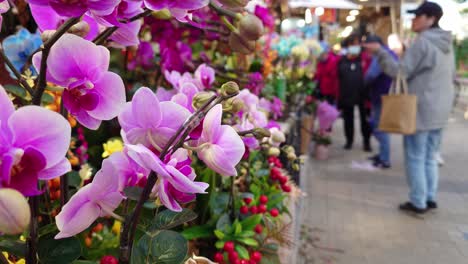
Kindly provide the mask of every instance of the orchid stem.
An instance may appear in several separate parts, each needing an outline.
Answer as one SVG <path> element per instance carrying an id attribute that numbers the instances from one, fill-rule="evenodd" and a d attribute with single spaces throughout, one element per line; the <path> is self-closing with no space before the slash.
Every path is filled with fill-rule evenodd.
<path id="1" fill-rule="evenodd" d="M 221 20 L 227 27 L 231 32 L 235 32 L 237 30 L 235 26 L 233 25 L 232 24 L 227 18 L 226 16 L 221 16 Z"/>
<path id="2" fill-rule="evenodd" d="M 3 60 L 14 74 L 18 81 L 27 92 L 33 97 L 34 91 L 30 85 L 27 82 L 21 75 L 21 74 L 14 66 L 5 54 L 2 48 L 0 46 L 0 54 Z"/>
<path id="3" fill-rule="evenodd" d="M 32 103 L 35 105 L 40 105 L 41 103 L 42 96 L 45 90 L 46 86 L 47 59 L 49 55 L 50 51 L 52 47 L 70 28 L 81 20 L 81 17 L 75 17 L 69 19 L 62 25 L 57 30 L 51 38 L 44 43 L 44 47 L 42 52 L 42 56 L 40 68 L 40 73 L 38 78 L 38 82 L 36 83 L 35 92 L 33 95 Z"/>
<path id="4" fill-rule="evenodd" d="M 235 189 L 234 191 L 235 185 L 235 176 L 232 176 L 231 179 L 230 199 L 231 204 L 230 213 L 231 219 L 235 219 L 235 202 L 234 195 Z"/>
<path id="5" fill-rule="evenodd" d="M 29 237 L 27 238 L 26 259 L 26 264 L 37 264 L 38 262 L 37 258 L 38 232 L 38 224 L 37 219 L 38 215 L 39 197 L 40 196 L 33 196 L 29 198 L 29 202 L 31 213 L 31 220 L 29 233 Z"/>
<path id="6" fill-rule="evenodd" d="M 233 18 L 237 18 L 237 14 L 236 13 L 229 10 L 223 8 L 218 5 L 212 0 L 210 0 L 210 2 L 209 6 L 219 14 L 221 15 L 228 16 Z"/>
<path id="7" fill-rule="evenodd" d="M 69 198 L 68 191 L 68 173 L 62 175 L 60 181 L 60 203 L 61 209 L 68 201 L 68 196 Z M 60 112 L 63 117 L 67 120 L 68 114 L 67 110 L 64 106 L 63 100 L 61 100 L 60 107 Z"/>

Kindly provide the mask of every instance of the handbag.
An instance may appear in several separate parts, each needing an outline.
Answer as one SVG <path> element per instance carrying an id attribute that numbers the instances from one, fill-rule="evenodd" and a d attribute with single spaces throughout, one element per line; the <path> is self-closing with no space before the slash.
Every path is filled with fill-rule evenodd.
<path id="1" fill-rule="evenodd" d="M 417 121 L 417 103 L 418 99 L 416 95 L 412 95 L 408 93 L 408 86 L 406 77 L 400 69 L 397 75 L 396 81 L 393 83 L 388 95 L 382 96 L 382 110 L 378 129 L 384 132 L 407 135 L 415 134 L 417 127 L 416 125 Z"/>

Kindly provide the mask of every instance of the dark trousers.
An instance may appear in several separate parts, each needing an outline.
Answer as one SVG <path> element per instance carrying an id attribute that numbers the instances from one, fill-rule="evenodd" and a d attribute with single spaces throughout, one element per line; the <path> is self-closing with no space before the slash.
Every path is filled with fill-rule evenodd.
<path id="1" fill-rule="evenodd" d="M 344 122 L 344 128 L 346 140 L 347 145 L 351 146 L 354 142 L 354 112 L 355 106 L 343 106 L 342 110 Z M 369 120 L 370 116 L 370 109 L 366 109 L 363 102 L 362 104 L 357 105 L 359 109 L 361 129 L 361 131 L 363 138 L 363 143 L 366 145 L 370 144 L 371 128 Z"/>

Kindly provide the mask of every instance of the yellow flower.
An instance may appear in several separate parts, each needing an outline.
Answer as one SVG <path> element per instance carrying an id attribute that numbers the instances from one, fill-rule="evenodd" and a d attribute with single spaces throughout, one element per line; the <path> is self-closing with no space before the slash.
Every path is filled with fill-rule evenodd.
<path id="1" fill-rule="evenodd" d="M 8 262 L 8 264 L 23 264 L 27 263 L 25 261 L 25 259 L 20 259 L 16 261 L 12 261 L 8 259 L 9 257 L 8 253 L 6 252 L 2 252 L 3 256 L 4 255 Z"/>
<path id="2" fill-rule="evenodd" d="M 123 142 L 119 139 L 109 139 L 106 144 L 105 142 L 103 145 L 104 151 L 102 154 L 102 157 L 105 158 L 109 156 L 113 153 L 115 152 L 119 152 L 123 150 Z"/>
<path id="3" fill-rule="evenodd" d="M 112 232 L 118 235 L 120 234 L 121 226 L 122 223 L 120 221 L 116 220 L 115 221 L 113 225 L 111 231 L 112 229 Z"/>

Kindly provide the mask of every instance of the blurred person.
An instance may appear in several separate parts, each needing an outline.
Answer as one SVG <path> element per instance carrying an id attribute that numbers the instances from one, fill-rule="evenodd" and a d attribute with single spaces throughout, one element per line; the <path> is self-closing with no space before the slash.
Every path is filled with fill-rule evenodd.
<path id="1" fill-rule="evenodd" d="M 370 64 L 370 56 L 361 51 L 360 38 L 358 35 L 351 35 L 345 42 L 346 55 L 342 56 L 338 63 L 339 96 L 338 101 L 338 106 L 342 111 L 346 141 L 344 149 L 348 150 L 352 149 L 354 141 L 354 112 L 355 106 L 358 106 L 360 117 L 361 132 L 363 139 L 363 149 L 368 152 L 372 151 L 370 140 L 371 134 L 371 130 L 369 121 L 370 111 L 370 106 L 366 104 L 368 97 L 364 82 L 364 75 Z"/>
<path id="2" fill-rule="evenodd" d="M 392 78 L 383 72 L 378 62 L 377 57 L 374 56 L 367 72 L 365 75 L 365 85 L 370 89 L 371 113 L 371 122 L 372 132 L 379 144 L 379 149 L 378 154 L 370 158 L 373 162 L 373 166 L 380 168 L 387 169 L 391 167 L 390 156 L 390 135 L 382 131 L 378 130 L 382 106 L 382 95 L 388 94 L 389 91 L 392 84 Z M 371 35 L 366 38 L 366 43 L 377 42 L 381 44 L 383 49 L 391 55 L 396 62 L 398 59 L 397 55 L 388 47 L 384 45 L 382 40 L 379 36 Z"/>
<path id="3" fill-rule="evenodd" d="M 374 52 L 383 71 L 394 78 L 401 68 L 408 79 L 409 92 L 418 96 L 417 131 L 414 135 L 404 136 L 404 145 L 407 180 L 410 190 L 408 202 L 402 204 L 398 207 L 402 210 L 420 214 L 424 213 L 428 210 L 437 208 L 436 197 L 438 186 L 439 173 L 436 155 L 440 148 L 442 131 L 447 124 L 451 109 L 454 95 L 453 81 L 455 77 L 455 64 L 451 33 L 443 30 L 439 27 L 439 21 L 443 14 L 442 7 L 432 2 L 426 1 L 416 9 L 409 12 L 416 15 L 412 23 L 412 30 L 419 34 L 412 45 L 408 47 L 399 63 L 395 62 L 391 55 L 382 48 L 381 44 L 376 42 L 363 45 L 368 49 Z"/>
<path id="4" fill-rule="evenodd" d="M 322 98 L 324 99 L 330 104 L 335 105 L 338 94 L 338 76 L 337 68 L 339 57 L 331 50 L 327 49 L 319 56 L 315 75 L 313 80 L 317 81 L 318 87 Z"/>

